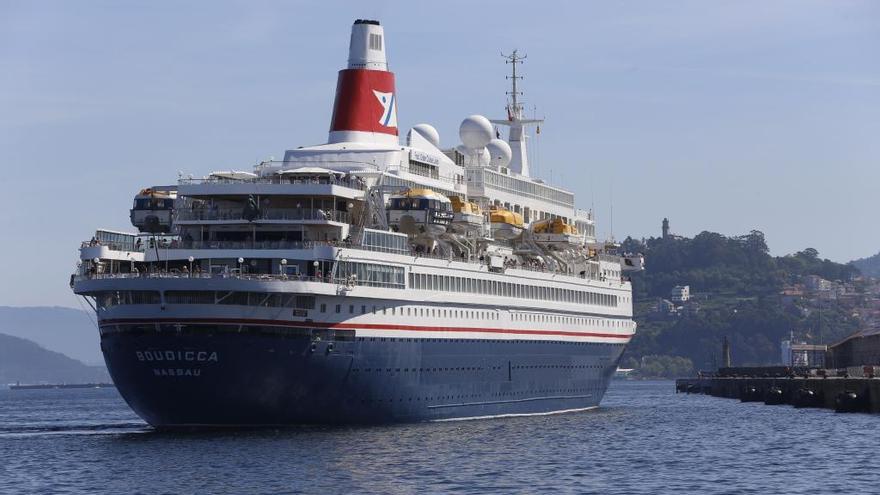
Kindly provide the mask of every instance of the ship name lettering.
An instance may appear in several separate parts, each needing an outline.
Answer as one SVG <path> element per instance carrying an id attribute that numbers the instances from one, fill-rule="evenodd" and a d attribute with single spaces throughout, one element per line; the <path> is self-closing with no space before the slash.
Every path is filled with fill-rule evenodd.
<path id="1" fill-rule="evenodd" d="M 135 351 L 136 357 L 140 361 L 145 361 L 149 362 L 158 361 L 176 361 L 199 362 L 219 362 L 217 351 L 178 351 L 168 350 L 164 351 L 150 350 L 143 351 Z"/>
<path id="2" fill-rule="evenodd" d="M 197 368 L 154 368 L 153 372 L 155 376 L 180 376 L 178 377 L 186 376 L 199 377 L 201 373 L 201 369 Z"/>

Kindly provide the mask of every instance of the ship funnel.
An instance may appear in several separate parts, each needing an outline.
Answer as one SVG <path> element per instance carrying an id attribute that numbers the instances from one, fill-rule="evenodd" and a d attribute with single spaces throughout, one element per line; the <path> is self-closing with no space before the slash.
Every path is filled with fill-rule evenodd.
<path id="1" fill-rule="evenodd" d="M 339 72 L 332 119 L 328 143 L 353 142 L 398 145 L 397 108 L 394 74 L 388 71 L 385 49 L 384 31 L 378 21 L 357 19 L 352 27 L 347 68 Z"/>

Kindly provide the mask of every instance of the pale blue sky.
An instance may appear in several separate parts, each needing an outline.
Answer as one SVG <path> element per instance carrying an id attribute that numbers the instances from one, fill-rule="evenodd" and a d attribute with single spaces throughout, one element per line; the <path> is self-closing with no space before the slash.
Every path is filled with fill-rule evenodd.
<path id="1" fill-rule="evenodd" d="M 503 115 L 506 70 L 498 51 L 517 48 L 527 53 L 524 87 L 527 103 L 547 119 L 537 147 L 537 172 L 576 191 L 581 207 L 596 206 L 600 233 L 608 233 L 613 188 L 614 235 L 656 236 L 663 216 L 670 217 L 673 231 L 689 236 L 706 229 L 732 235 L 762 229 L 775 255 L 810 247 L 839 262 L 880 251 L 877 215 L 880 171 L 880 1 L 777 1 L 413 2 L 222 2 L 0 1 L 0 166 L 3 173 L 0 305 L 77 305 L 66 286 L 80 243 L 98 227 L 131 230 L 127 216 L 133 194 L 143 186 L 174 182 L 179 170 L 199 176 L 216 169 L 243 168 L 288 148 L 325 141 L 337 72 L 345 65 L 350 24 L 358 17 L 377 18 L 385 25 L 391 67 L 397 76 L 401 130 L 423 121 L 437 126 L 443 145 L 455 145 L 459 120 L 470 114 Z"/>

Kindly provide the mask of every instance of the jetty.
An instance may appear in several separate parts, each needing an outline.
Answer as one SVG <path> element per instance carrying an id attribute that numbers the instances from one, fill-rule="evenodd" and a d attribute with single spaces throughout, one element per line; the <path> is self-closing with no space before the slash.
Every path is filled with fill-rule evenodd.
<path id="1" fill-rule="evenodd" d="M 832 409 L 838 412 L 880 413 L 880 366 L 865 366 L 836 370 L 809 368 L 773 367 L 739 368 L 722 368 L 714 373 L 702 373 L 696 377 L 676 380 L 676 392 L 690 394 L 694 393 L 739 400 L 743 402 L 762 402 L 767 405 L 791 405 L 795 407 L 811 407 Z"/>

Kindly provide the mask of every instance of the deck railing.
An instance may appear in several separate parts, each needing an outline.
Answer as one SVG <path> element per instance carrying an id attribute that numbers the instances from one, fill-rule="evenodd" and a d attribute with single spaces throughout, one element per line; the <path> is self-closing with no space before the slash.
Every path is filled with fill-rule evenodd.
<path id="1" fill-rule="evenodd" d="M 232 250 L 253 249 L 262 250 L 267 249 L 278 250 L 311 249 L 318 247 L 333 247 L 376 252 L 388 252 L 396 254 L 402 254 L 384 247 L 363 245 L 355 245 L 342 241 L 290 241 L 284 240 L 266 241 L 185 241 L 174 240 L 170 242 L 160 242 L 158 248 L 163 250 L 168 249 L 227 249 Z M 511 263 L 504 266 L 504 270 L 510 269 L 571 276 L 584 279 L 588 278 L 605 281 L 605 277 L 594 273 L 586 273 L 582 275 L 562 272 L 546 265 L 534 264 Z M 410 252 L 409 256 L 484 265 L 489 262 L 485 259 L 469 258 L 431 253 Z M 612 255 L 599 254 L 600 261 L 619 262 L 620 258 Z M 139 250 L 151 250 L 155 248 L 148 242 Z M 244 274 L 253 277 L 265 276 L 272 277 L 276 275 L 262 274 Z M 129 275 L 127 274 L 112 274 L 116 275 Z"/>
<path id="2" fill-rule="evenodd" d="M 177 220 L 182 221 L 247 221 L 258 222 L 262 220 L 303 221 L 333 221 L 343 223 L 351 223 L 351 216 L 349 212 L 334 210 L 324 210 L 316 208 L 264 208 L 252 218 L 245 218 L 245 208 L 225 208 L 221 209 L 201 208 L 176 209 Z"/>
<path id="3" fill-rule="evenodd" d="M 191 178 L 179 179 L 177 184 L 182 185 L 217 184 L 287 184 L 310 185 L 335 185 L 363 191 L 366 190 L 366 184 L 361 178 L 348 176 L 342 177 L 332 177 L 328 176 L 314 177 L 301 177 L 290 175 L 273 175 L 262 177 L 239 179 L 225 178 L 221 177 Z"/>

